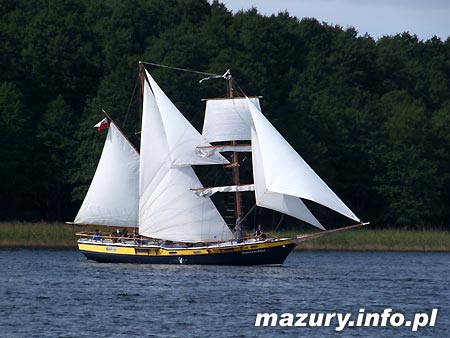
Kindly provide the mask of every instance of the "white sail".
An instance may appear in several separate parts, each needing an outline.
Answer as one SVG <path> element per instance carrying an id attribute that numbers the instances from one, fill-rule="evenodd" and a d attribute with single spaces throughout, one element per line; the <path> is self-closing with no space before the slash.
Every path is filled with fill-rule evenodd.
<path id="1" fill-rule="evenodd" d="M 188 242 L 194 242 L 227 240 L 233 237 L 228 227 L 215 207 L 209 197 L 199 197 L 191 189 L 192 186 L 202 186 L 191 167 L 179 167 L 177 168 L 171 168 L 155 188 L 147 197 L 145 192 L 141 202 L 139 230 L 141 234 L 151 237 L 173 241 Z"/>
<path id="2" fill-rule="evenodd" d="M 182 167 L 175 166 L 180 155 L 183 159 L 184 155 L 180 150 L 185 148 L 171 149 L 168 135 L 175 133 L 170 129 L 178 124 L 168 124 L 164 127 L 164 112 L 160 110 L 159 104 L 150 89 L 149 85 L 145 81 L 142 124 L 141 147 L 139 222 L 139 230 L 142 235 L 173 241 L 183 241 L 187 242 L 227 240 L 233 237 L 228 227 L 209 197 L 199 197 L 190 189 L 194 187 L 203 187 L 190 166 Z M 194 151 L 196 145 L 186 151 Z M 180 138 L 179 143 L 184 141 Z"/>
<path id="3" fill-rule="evenodd" d="M 303 198 L 310 200 L 325 206 L 339 213 L 356 221 L 361 221 L 354 214 L 308 165 L 278 132 L 264 116 L 260 110 L 249 100 L 247 100 L 251 112 L 259 145 L 261 160 L 264 170 L 265 183 L 268 190 L 276 193 Z"/>
<path id="4" fill-rule="evenodd" d="M 251 136 L 251 129 L 253 122 L 249 108 L 245 98 L 228 98 L 226 99 L 219 99 L 207 100 L 204 124 L 202 134 L 206 141 L 211 142 L 237 141 L 240 140 L 250 140 Z M 260 107 L 258 98 L 249 98 L 254 105 L 259 108 Z"/>
<path id="5" fill-rule="evenodd" d="M 138 217 L 139 181 L 139 156 L 137 152 L 117 128 L 114 123 L 110 123 L 109 129 L 100 160 L 91 184 L 83 203 L 75 219 L 74 223 L 116 226 L 136 226 Z"/>
<path id="6" fill-rule="evenodd" d="M 300 199 L 296 197 L 271 191 L 267 187 L 263 161 L 260 148 L 258 137 L 254 129 L 252 127 L 252 148 L 253 170 L 256 204 L 259 206 L 267 208 L 281 212 L 302 220 L 319 228 L 325 230 L 323 226 L 319 222 Z"/>
<path id="7" fill-rule="evenodd" d="M 147 71 L 145 72 L 151 87 L 159 109 L 162 123 L 161 127 L 164 131 L 172 160 L 172 166 L 206 165 L 209 164 L 228 164 L 229 162 L 224 157 L 219 154 L 215 154 L 207 157 L 202 157 L 197 154 L 196 147 L 201 144 L 205 145 L 202 137 L 199 133 L 180 112 L 165 94 Z"/>
<path id="8" fill-rule="evenodd" d="M 143 107 L 141 133 L 140 156 L 140 204 L 145 203 L 145 199 L 155 188 L 164 177 L 170 169 L 172 165 L 172 158 L 169 149 L 165 128 L 161 127 L 163 124 L 159 110 L 152 92 L 147 81 L 144 81 Z M 142 205 L 139 213 L 143 212 Z M 142 219 L 140 215 L 140 224 L 142 223 Z"/>

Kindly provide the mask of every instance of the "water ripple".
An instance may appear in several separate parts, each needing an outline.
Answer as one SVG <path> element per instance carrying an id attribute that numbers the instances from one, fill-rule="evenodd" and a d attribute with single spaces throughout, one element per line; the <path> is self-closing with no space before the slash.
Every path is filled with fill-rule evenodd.
<path id="1" fill-rule="evenodd" d="M 160 338 L 217 336 L 222 337 L 319 337 L 335 335 L 334 328 L 254 327 L 256 312 L 349 312 L 357 314 L 360 307 L 375 313 L 389 307 L 412 318 L 414 312 L 430 312 L 432 308 L 440 308 L 436 326 L 419 330 L 414 337 L 447 337 L 450 324 L 449 254 L 441 253 L 333 252 L 294 252 L 284 266 L 278 267 L 225 267 L 203 266 L 103 264 L 87 261 L 78 251 L 36 250 L 0 250 L 0 265 L 2 269 L 0 276 L 0 332 L 6 337 L 155 337 Z M 408 337 L 414 336 L 409 328 L 376 328 L 349 328 L 340 333 L 339 337 L 383 336 Z"/>

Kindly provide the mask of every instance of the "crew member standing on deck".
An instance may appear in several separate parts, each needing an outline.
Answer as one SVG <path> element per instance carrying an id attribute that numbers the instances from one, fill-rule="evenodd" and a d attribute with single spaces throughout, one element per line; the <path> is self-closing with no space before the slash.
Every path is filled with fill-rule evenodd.
<path id="1" fill-rule="evenodd" d="M 266 234 L 264 233 L 262 229 L 262 225 L 260 224 L 258 224 L 257 228 L 254 234 L 255 238 L 255 239 L 264 240 L 267 238 Z"/>
<path id="2" fill-rule="evenodd" d="M 100 241 L 101 239 L 101 235 L 98 229 L 96 229 L 94 234 L 92 238 L 95 241 Z"/>

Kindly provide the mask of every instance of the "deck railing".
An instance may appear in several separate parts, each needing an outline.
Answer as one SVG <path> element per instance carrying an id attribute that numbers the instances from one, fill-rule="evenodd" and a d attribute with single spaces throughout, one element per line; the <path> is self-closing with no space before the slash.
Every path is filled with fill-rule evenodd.
<path id="1" fill-rule="evenodd" d="M 269 238 L 269 233 L 262 233 L 267 236 L 265 240 L 259 236 L 244 236 L 239 239 L 235 238 L 228 240 L 209 242 L 188 243 L 167 241 L 144 236 L 140 235 L 136 237 L 132 234 L 125 236 L 117 235 L 114 231 L 106 235 L 99 234 L 95 236 L 96 232 L 90 232 L 84 231 L 82 232 L 77 232 L 76 235 L 80 239 L 95 242 L 116 244 L 115 243 L 142 245 L 148 245 L 148 243 L 159 245 L 164 245 L 165 247 L 182 248 L 209 247 L 208 246 L 228 243 L 232 242 L 239 243 L 247 243 L 252 240 L 263 241 L 278 239 L 277 237 Z"/>

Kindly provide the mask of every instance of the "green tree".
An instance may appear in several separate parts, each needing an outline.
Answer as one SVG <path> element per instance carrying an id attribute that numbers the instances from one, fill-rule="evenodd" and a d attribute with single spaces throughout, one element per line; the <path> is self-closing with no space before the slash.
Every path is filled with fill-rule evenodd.
<path id="1" fill-rule="evenodd" d="M 96 167 L 105 137 L 91 127 L 103 118 L 102 109 L 106 110 L 126 132 L 132 142 L 138 144 L 140 88 L 136 88 L 138 60 L 221 74 L 230 68 L 236 81 L 235 90 L 251 95 L 262 95 L 262 111 L 310 165 L 357 214 L 380 225 L 432 226 L 448 224 L 450 194 L 449 166 L 450 38 L 443 42 L 437 37 L 422 42 L 415 35 L 407 33 L 384 37 L 376 41 L 369 36 L 360 36 L 355 29 L 329 25 L 313 19 L 298 20 L 285 11 L 269 17 L 261 15 L 256 8 L 234 14 L 218 1 L 170 0 L 93 1 L 81 0 L 45 0 L 31 1 L 17 0 L 0 2 L 0 95 L 1 159 L 2 201 L 6 208 L 0 212 L 0 218 L 39 219 L 71 219 L 75 211 L 71 208 L 83 198 Z M 226 82 L 221 79 L 198 84 L 201 75 L 148 66 L 149 70 L 166 93 L 197 128 L 201 129 L 203 114 L 202 98 L 226 95 Z"/>
<path id="2" fill-rule="evenodd" d="M 439 110 L 434 113 L 431 122 L 431 151 L 430 155 L 437 164 L 437 170 L 435 179 L 438 182 L 432 187 L 435 189 L 435 193 L 439 198 L 439 202 L 432 206 L 432 211 L 436 220 L 436 225 L 448 225 L 450 217 L 450 132 L 450 103 L 448 103 Z"/>
<path id="3" fill-rule="evenodd" d="M 66 214 L 71 211 L 71 186 L 67 184 L 69 176 L 69 171 L 73 161 L 73 150 L 78 146 L 73 137 L 74 127 L 74 114 L 61 95 L 49 104 L 47 109 L 42 116 L 36 131 L 37 139 L 41 148 L 41 152 L 44 156 L 39 159 L 38 165 L 43 175 L 39 183 L 45 205 L 45 219 L 52 220 L 62 220 Z"/>
<path id="4" fill-rule="evenodd" d="M 35 140 L 31 120 L 24 105 L 24 97 L 20 90 L 13 84 L 3 81 L 0 85 L 0 130 L 3 130 L 0 134 L 0 175 L 2 183 L 0 186 L 0 197 L 2 205 L 0 209 L 0 218 L 5 219 L 13 219 L 15 218 L 24 219 L 36 217 L 39 212 L 39 196 L 36 188 L 37 184 L 41 178 L 36 172 L 36 165 L 34 151 Z"/>
<path id="5" fill-rule="evenodd" d="M 384 220 L 390 224 L 396 224 L 414 226 L 422 226 L 430 223 L 430 219 L 433 219 L 433 207 L 439 199 L 436 191 L 438 163 L 430 158 L 430 125 L 426 109 L 423 103 L 413 98 L 404 91 L 394 91 L 383 96 L 380 101 L 380 108 L 386 117 L 383 130 L 384 143 L 380 145 L 378 150 L 379 162 L 376 178 L 378 182 L 378 189 L 380 196 L 386 199 L 388 209 Z"/>

